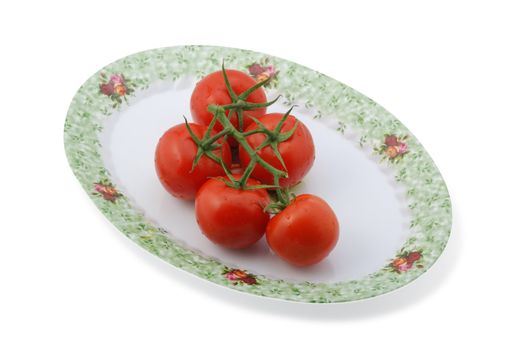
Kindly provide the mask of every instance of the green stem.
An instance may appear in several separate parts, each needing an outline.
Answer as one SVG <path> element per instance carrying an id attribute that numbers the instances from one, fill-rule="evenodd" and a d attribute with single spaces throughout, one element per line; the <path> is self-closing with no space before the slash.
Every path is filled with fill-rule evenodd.
<path id="1" fill-rule="evenodd" d="M 264 108 L 270 106 L 276 102 L 277 102 L 281 95 L 279 95 L 274 99 L 270 101 L 262 103 L 254 103 L 248 102 L 244 100 L 238 100 L 230 104 L 220 106 L 226 110 L 234 109 L 249 110 Z"/>
<path id="2" fill-rule="evenodd" d="M 228 134 L 229 134 L 229 130 L 226 130 L 224 129 L 217 134 L 205 140 L 202 144 L 203 148 L 212 144 L 222 137 Z"/>
<path id="3" fill-rule="evenodd" d="M 243 92 L 238 96 L 238 99 L 245 99 L 252 93 L 259 88 L 263 86 L 268 84 L 272 79 L 273 78 L 272 76 L 265 80 L 263 80 L 254 85 L 250 88 Z"/>
<path id="4" fill-rule="evenodd" d="M 242 188 L 245 187 L 246 183 L 255 167 L 256 163 L 252 158 L 249 164 L 245 170 L 240 180 L 240 185 Z"/>
<path id="5" fill-rule="evenodd" d="M 247 137 L 254 134 L 261 133 L 268 134 L 268 132 L 264 130 L 258 129 L 253 129 L 255 130 L 251 130 L 247 132 L 245 132 L 243 133 L 244 137 Z"/>
<path id="6" fill-rule="evenodd" d="M 222 71 L 224 79 L 225 84 L 227 89 L 230 96 L 233 101 L 237 101 L 238 99 L 238 97 L 232 88 L 232 86 L 231 86 L 225 69 L 224 62 L 222 62 Z"/>
<path id="7" fill-rule="evenodd" d="M 286 203 L 286 199 L 285 199 L 282 191 L 279 185 L 279 177 L 275 176 L 274 177 L 274 183 L 276 187 L 276 192 L 278 200 L 278 202 L 283 204 Z"/>
<path id="8" fill-rule="evenodd" d="M 243 132 L 243 128 L 244 124 L 243 119 L 243 109 L 240 109 L 236 111 L 238 123 L 238 128 L 240 132 Z"/>

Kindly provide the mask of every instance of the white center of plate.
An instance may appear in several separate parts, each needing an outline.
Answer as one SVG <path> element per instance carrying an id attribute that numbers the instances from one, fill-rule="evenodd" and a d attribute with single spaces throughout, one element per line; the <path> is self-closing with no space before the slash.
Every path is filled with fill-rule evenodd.
<path id="1" fill-rule="evenodd" d="M 293 113 L 311 130 L 316 148 L 316 160 L 310 172 L 296 189 L 296 193 L 312 193 L 325 199 L 336 213 L 340 224 L 340 236 L 338 244 L 328 258 L 315 266 L 306 268 L 295 268 L 278 259 L 269 249 L 264 237 L 254 246 L 242 251 L 227 250 L 213 244 L 200 232 L 195 220 L 193 203 L 176 199 L 166 192 L 155 175 L 154 154 L 157 141 L 164 132 L 172 126 L 183 122 L 183 115 L 190 119 L 190 96 L 196 82 L 194 78 L 185 77 L 174 83 L 157 83 L 131 99 L 129 107 L 124 102 L 120 110 L 109 117 L 100 136 L 103 160 L 115 184 L 149 220 L 168 231 L 170 236 L 194 250 L 215 258 L 229 266 L 245 269 L 253 273 L 290 281 L 335 282 L 361 278 L 380 269 L 388 263 L 408 237 L 408 225 L 410 218 L 404 190 L 394 179 L 394 173 L 384 164 L 380 164 L 369 148 L 361 148 L 358 143 L 335 130 L 337 122 L 324 116 L 319 120 L 312 119 L 313 111 L 298 107 Z M 274 104 L 268 111 L 284 112 L 289 108 L 280 104 Z"/>

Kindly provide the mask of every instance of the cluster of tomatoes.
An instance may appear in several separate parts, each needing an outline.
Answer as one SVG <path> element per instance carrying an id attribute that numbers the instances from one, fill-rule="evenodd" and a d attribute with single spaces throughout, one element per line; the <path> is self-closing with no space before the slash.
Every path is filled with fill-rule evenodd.
<path id="1" fill-rule="evenodd" d="M 242 71 L 223 69 L 207 75 L 195 87 L 190 100 L 192 117 L 195 122 L 176 125 L 165 132 L 158 142 L 155 158 L 156 170 L 162 184 L 173 196 L 187 200 L 195 200 L 196 220 L 203 234 L 214 243 L 227 248 L 238 249 L 253 245 L 265 234 L 269 246 L 274 253 L 289 263 L 298 266 L 306 266 L 314 264 L 325 258 L 335 246 L 339 236 L 339 226 L 335 213 L 323 199 L 311 194 L 293 195 L 289 189 L 301 181 L 313 165 L 315 154 L 313 139 L 307 127 L 290 113 L 292 109 L 284 113 L 266 113 L 266 108 L 276 101 L 267 101 L 263 87 L 268 81 L 257 82 Z"/>

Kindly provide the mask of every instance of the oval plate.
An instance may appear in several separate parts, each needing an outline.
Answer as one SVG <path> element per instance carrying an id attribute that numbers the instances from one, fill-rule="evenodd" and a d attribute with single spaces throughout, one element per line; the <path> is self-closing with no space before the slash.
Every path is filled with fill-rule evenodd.
<path id="1" fill-rule="evenodd" d="M 336 80 L 297 64 L 261 53 L 229 48 L 202 46 L 185 46 L 152 50 L 128 56 L 105 67 L 86 81 L 73 98 L 65 124 L 65 148 L 70 165 L 83 187 L 105 216 L 129 238 L 147 250 L 175 266 L 215 283 L 248 293 L 294 301 L 317 303 L 346 302 L 377 296 L 406 285 L 426 271 L 441 254 L 449 237 L 451 225 L 451 203 L 444 181 L 430 157 L 413 135 L 394 117 L 375 102 Z M 224 250 L 210 243 L 199 231 L 194 218 L 193 204 L 170 197 L 157 180 L 154 169 L 154 150 L 157 140 L 166 129 L 183 121 L 182 116 L 190 117 L 189 99 L 195 83 L 207 74 L 220 69 L 222 59 L 228 68 L 242 70 L 258 79 L 276 75 L 267 90 L 268 98 L 282 94 L 279 105 L 271 106 L 270 111 L 286 111 L 290 105 L 297 105 L 293 113 L 309 127 L 316 143 L 316 162 L 311 171 L 295 191 L 313 193 L 325 198 L 337 213 L 341 227 L 339 243 L 328 259 L 311 268 L 299 269 L 288 266 L 272 254 L 263 239 L 253 247 L 241 252 Z"/>

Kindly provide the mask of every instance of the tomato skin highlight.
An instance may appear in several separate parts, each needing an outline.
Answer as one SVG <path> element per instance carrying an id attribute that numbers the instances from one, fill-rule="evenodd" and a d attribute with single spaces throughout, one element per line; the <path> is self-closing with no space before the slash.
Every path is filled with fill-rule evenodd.
<path id="1" fill-rule="evenodd" d="M 257 242 L 265 232 L 270 216 L 264 209 L 270 202 L 269 194 L 265 189 L 247 190 L 234 189 L 226 185 L 223 181 L 214 178 L 208 180 L 200 189 L 197 194 L 195 204 L 196 220 L 203 234 L 213 242 L 226 248 L 237 249 L 245 248 Z M 249 178 L 247 185 L 252 186 L 261 184 L 257 181 Z M 242 175 L 233 175 L 238 180 Z"/>
<path id="2" fill-rule="evenodd" d="M 307 127 L 290 114 L 283 125 L 281 132 L 283 133 L 291 130 L 297 121 L 299 124 L 292 136 L 278 145 L 278 149 L 286 166 L 288 173 L 288 178 L 280 178 L 280 186 L 285 187 L 293 186 L 300 182 L 312 167 L 315 159 L 315 149 L 313 139 Z M 285 169 L 270 146 L 267 146 L 257 152 L 260 157 L 277 169 L 285 171 Z M 274 184 L 274 178 L 271 173 L 257 163 L 251 176 L 265 184 Z M 258 119 L 267 129 L 274 130 L 278 123 L 285 114 L 279 113 L 271 113 L 263 116 Z M 265 141 L 266 135 L 262 133 L 247 136 L 247 141 L 254 150 Z M 240 163 L 244 168 L 250 163 L 250 155 L 240 146 Z M 245 131 L 250 131 L 259 127 L 253 122 Z"/>
<path id="3" fill-rule="evenodd" d="M 158 142 L 155 153 L 155 163 L 156 171 L 161 183 L 168 192 L 174 196 L 181 199 L 190 200 L 194 199 L 199 188 L 211 177 L 220 176 L 225 174 L 222 166 L 218 164 L 203 154 L 194 170 L 191 172 L 192 164 L 197 152 L 197 146 L 192 139 L 187 129 L 185 124 L 178 124 L 165 132 Z M 226 143 L 221 147 L 212 152 L 222 158 L 226 164 L 230 167 L 232 157 L 229 145 Z M 198 138 L 202 138 L 207 128 L 200 124 L 189 123 L 192 130 Z M 219 139 L 217 143 L 223 143 L 223 139 Z M 216 134 L 213 130 L 212 134 Z"/>
<path id="4" fill-rule="evenodd" d="M 231 104 L 232 102 L 226 87 L 222 71 L 217 71 L 208 75 L 198 82 L 192 94 L 190 104 L 192 117 L 198 124 L 209 125 L 214 115 L 207 109 L 210 104 L 221 105 Z M 227 69 L 227 73 L 228 79 L 234 92 L 238 95 L 256 84 L 256 81 L 248 75 L 240 71 Z M 266 113 L 266 108 L 261 108 L 257 109 L 244 111 L 243 125 L 244 129 L 253 121 L 248 116 L 260 117 Z M 263 103 L 268 102 L 263 88 L 259 88 L 249 95 L 245 100 L 253 103 Z M 238 119 L 234 112 L 230 119 L 233 125 L 238 129 Z M 213 127 L 217 131 L 221 131 L 223 128 L 219 122 Z M 236 144 L 236 140 L 229 138 L 233 144 Z M 225 113 L 229 116 L 229 110 Z"/>
<path id="5" fill-rule="evenodd" d="M 338 240 L 339 234 L 339 224 L 334 212 L 324 200 L 316 196 L 308 194 L 304 194 L 296 197 L 294 201 L 287 207 L 271 219 L 267 227 L 266 238 L 270 247 L 280 258 L 293 265 L 301 267 L 312 265 L 317 263 L 326 258 L 335 246 Z"/>

